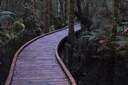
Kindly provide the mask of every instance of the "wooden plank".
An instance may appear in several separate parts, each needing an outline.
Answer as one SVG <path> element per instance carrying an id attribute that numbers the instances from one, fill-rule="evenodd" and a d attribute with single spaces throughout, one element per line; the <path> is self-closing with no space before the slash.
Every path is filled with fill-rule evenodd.
<path id="1" fill-rule="evenodd" d="M 37 74 L 33 73 L 15 73 L 14 77 L 15 75 L 15 77 L 18 76 L 18 77 L 23 76 L 33 77 L 37 76 L 64 76 L 66 75 L 61 72 L 43 72 L 41 73 L 35 73 Z M 58 73 L 58 74 L 57 75 L 57 73 Z M 47 74 L 48 75 L 46 75 L 46 74 Z"/>
<path id="2" fill-rule="evenodd" d="M 15 83 L 11 85 L 70 85 L 70 83 L 66 82 L 31 82 L 33 81 L 27 82 L 17 82 L 13 81 L 12 83 Z"/>
<path id="3" fill-rule="evenodd" d="M 41 69 L 43 70 L 38 71 L 40 70 L 32 70 L 31 72 L 28 70 L 17 70 L 13 73 L 49 73 L 51 72 L 56 73 L 59 74 L 60 72 L 63 73 L 62 69 L 60 70 L 61 69 L 56 70 L 52 69 L 52 72 L 51 70 L 51 69 Z M 14 75 L 15 75 L 16 74 L 14 74 Z"/>

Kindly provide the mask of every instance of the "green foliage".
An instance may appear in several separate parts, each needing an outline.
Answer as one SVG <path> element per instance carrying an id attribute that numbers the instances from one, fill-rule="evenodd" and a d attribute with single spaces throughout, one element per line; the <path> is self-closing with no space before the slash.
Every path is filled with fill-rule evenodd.
<path id="1" fill-rule="evenodd" d="M 55 29 L 54 25 L 52 25 L 49 30 L 51 32 L 55 30 Z"/>
<path id="2" fill-rule="evenodd" d="M 67 41 L 65 45 L 67 47 L 71 47 L 71 43 L 70 45 Z"/>
<path id="3" fill-rule="evenodd" d="M 121 22 L 120 24 L 124 25 L 128 25 L 128 22 Z"/>
<path id="4" fill-rule="evenodd" d="M 12 29 L 15 35 L 18 35 L 25 31 L 25 26 L 22 22 L 24 21 L 21 19 L 19 21 L 15 21 L 12 25 Z"/>
<path id="5" fill-rule="evenodd" d="M 127 56 L 128 52 L 128 51 L 124 50 L 122 51 L 120 51 L 116 53 L 118 56 Z"/>
<path id="6" fill-rule="evenodd" d="M 3 33 L 5 37 L 5 38 L 10 39 L 16 38 L 17 37 L 14 33 L 9 30 L 4 30 Z"/>
<path id="7" fill-rule="evenodd" d="M 13 16 L 15 16 L 15 13 L 8 11 L 4 11 L 0 12 L 1 17 L 0 15 L 0 23 L 2 23 L 4 21 L 10 21 L 10 22 L 14 20 Z"/>
<path id="8" fill-rule="evenodd" d="M 117 45 L 123 44 L 124 43 L 128 44 L 128 41 L 114 41 L 110 43 L 113 43 Z"/>
<path id="9" fill-rule="evenodd" d="M 123 50 L 123 51 L 116 52 L 116 60 L 120 61 L 125 60 L 127 59 L 128 51 L 127 50 Z"/>
<path id="10" fill-rule="evenodd" d="M 117 27 L 117 32 L 121 32 L 125 29 L 123 27 Z"/>
<path id="11" fill-rule="evenodd" d="M 14 15 L 16 14 L 10 11 L 2 11 L 1 13 L 0 11 L 0 15 Z"/>
<path id="12" fill-rule="evenodd" d="M 96 29 L 92 31 L 91 34 L 92 35 L 86 35 L 81 37 L 86 38 L 88 38 L 89 41 L 94 41 L 92 42 L 99 40 L 104 39 L 108 36 L 104 35 L 107 33 L 102 29 Z"/>
<path id="13" fill-rule="evenodd" d="M 4 42 L 0 39 L 0 48 L 2 46 Z"/>

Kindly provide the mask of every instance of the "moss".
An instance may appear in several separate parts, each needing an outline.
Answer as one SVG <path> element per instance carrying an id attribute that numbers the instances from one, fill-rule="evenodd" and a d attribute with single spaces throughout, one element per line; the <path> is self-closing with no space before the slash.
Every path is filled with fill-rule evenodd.
<path id="1" fill-rule="evenodd" d="M 122 51 L 116 52 L 116 59 L 117 61 L 126 60 L 127 59 L 128 51 L 124 50 Z"/>
<path id="2" fill-rule="evenodd" d="M 38 31 L 42 32 L 41 28 L 37 27 L 39 28 L 36 28 L 36 31 Z"/>
<path id="3" fill-rule="evenodd" d="M 101 57 L 97 55 L 93 55 L 95 56 L 92 56 L 92 58 L 97 59 L 97 58 L 100 59 Z"/>
<path id="4" fill-rule="evenodd" d="M 102 58 L 105 60 L 109 60 L 110 58 L 110 54 L 106 53 L 107 54 L 104 54 Z"/>
<path id="5" fill-rule="evenodd" d="M 55 30 L 55 29 L 54 25 L 52 25 L 49 30 L 51 32 Z"/>
<path id="6" fill-rule="evenodd" d="M 3 33 L 5 38 L 7 39 L 11 39 L 12 38 L 11 33 L 10 31 L 6 30 L 4 30 Z"/>
<path id="7" fill-rule="evenodd" d="M 124 51 L 120 51 L 115 54 L 117 55 L 124 56 L 128 53 L 127 52 L 126 50 L 122 50 Z"/>
<path id="8" fill-rule="evenodd" d="M 4 45 L 3 44 L 3 42 L 0 38 L 0 46 Z"/>
<path id="9" fill-rule="evenodd" d="M 19 35 L 20 34 L 24 31 L 25 31 L 25 26 L 22 22 L 24 21 L 21 19 L 19 20 L 14 22 L 12 26 L 12 29 L 15 35 Z"/>

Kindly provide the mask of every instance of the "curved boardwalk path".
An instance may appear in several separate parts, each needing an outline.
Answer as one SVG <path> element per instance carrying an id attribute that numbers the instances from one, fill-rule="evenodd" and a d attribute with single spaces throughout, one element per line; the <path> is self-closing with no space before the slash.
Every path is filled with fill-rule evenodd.
<path id="1" fill-rule="evenodd" d="M 76 85 L 75 81 L 74 80 L 68 70 L 62 69 L 63 65 L 62 61 L 60 64 L 58 61 L 60 59 L 56 58 L 56 53 L 55 51 L 56 47 L 61 40 L 66 36 L 67 36 L 68 32 L 68 28 L 65 29 L 49 34 L 45 36 L 40 36 L 29 42 L 18 50 L 19 51 L 15 54 L 14 59 L 12 63 L 9 75 L 5 85 Z M 74 26 L 76 31 L 80 29 L 80 24 L 77 24 Z M 62 65 L 62 66 L 60 65 L 61 63 Z M 65 65 L 64 68 L 66 68 Z M 13 69 L 14 67 L 14 71 Z"/>

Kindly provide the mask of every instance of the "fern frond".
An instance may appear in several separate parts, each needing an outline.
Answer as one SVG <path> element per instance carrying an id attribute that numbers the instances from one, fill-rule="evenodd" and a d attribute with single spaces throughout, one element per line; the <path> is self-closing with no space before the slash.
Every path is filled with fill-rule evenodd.
<path id="1" fill-rule="evenodd" d="M 126 25 L 128 24 L 128 22 L 121 22 L 121 24 Z"/>
<path id="2" fill-rule="evenodd" d="M 87 38 L 93 37 L 91 35 L 87 35 L 82 37 Z"/>
<path id="3" fill-rule="evenodd" d="M 0 18 L 1 19 L 13 19 L 14 21 L 14 18 L 12 16 L 8 15 L 2 15 Z"/>
<path id="4" fill-rule="evenodd" d="M 117 32 L 120 32 L 124 30 L 123 27 L 117 27 Z"/>
<path id="5" fill-rule="evenodd" d="M 128 40 L 128 37 L 120 36 L 116 36 L 116 38 L 117 40 L 126 41 Z"/>
<path id="6" fill-rule="evenodd" d="M 16 14 L 10 11 L 4 11 L 0 12 L 1 15 L 16 15 Z"/>
<path id="7" fill-rule="evenodd" d="M 128 44 L 128 41 L 114 41 L 110 43 L 113 43 L 117 45 L 123 44 L 124 43 Z"/>

